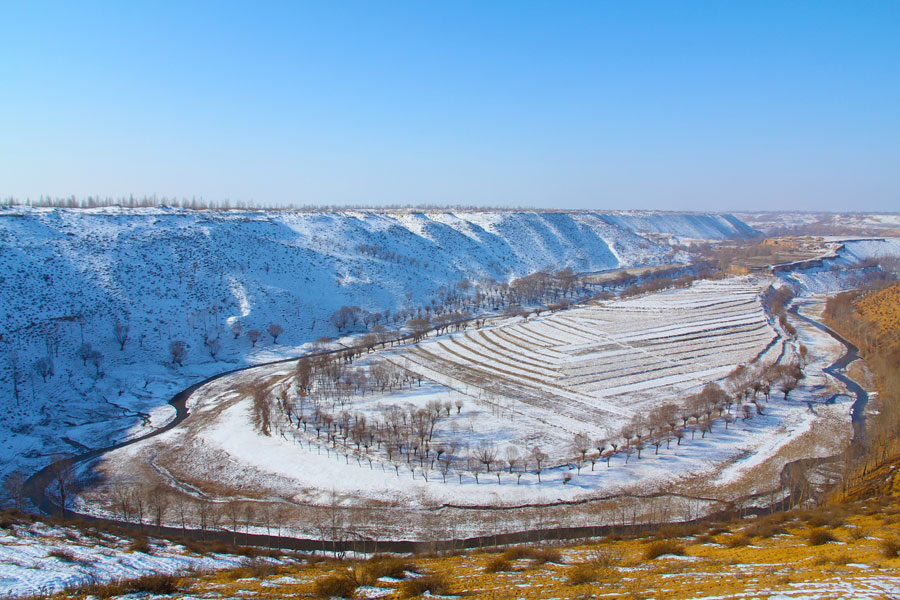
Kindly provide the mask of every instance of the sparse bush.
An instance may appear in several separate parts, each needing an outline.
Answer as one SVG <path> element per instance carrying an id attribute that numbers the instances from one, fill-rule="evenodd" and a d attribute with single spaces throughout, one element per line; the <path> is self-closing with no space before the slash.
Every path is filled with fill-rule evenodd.
<path id="1" fill-rule="evenodd" d="M 808 535 L 808 544 L 813 546 L 822 545 L 835 540 L 833 534 L 829 531 L 821 527 L 818 527 L 811 530 Z"/>
<path id="2" fill-rule="evenodd" d="M 490 560 L 489 560 L 485 567 L 485 571 L 489 573 L 494 573 L 508 571 L 512 571 L 512 563 L 501 556 L 495 556 Z"/>
<path id="3" fill-rule="evenodd" d="M 750 545 L 752 540 L 748 535 L 744 534 L 738 534 L 729 537 L 724 544 L 730 548 L 735 548 Z"/>
<path id="4" fill-rule="evenodd" d="M 900 554 L 900 542 L 896 539 L 893 538 L 889 539 L 882 540 L 881 547 L 882 555 L 886 558 L 897 558 Z"/>
<path id="5" fill-rule="evenodd" d="M 147 554 L 152 554 L 153 549 L 146 537 L 140 536 L 142 537 L 137 537 L 132 540 L 129 546 L 129 550 L 133 552 L 139 552 Z"/>
<path id="6" fill-rule="evenodd" d="M 56 558 L 65 562 L 71 563 L 82 562 L 72 551 L 64 549 L 55 549 L 48 552 L 48 557 Z"/>
<path id="7" fill-rule="evenodd" d="M 845 521 L 845 516 L 843 511 L 833 508 L 826 511 L 815 513 L 807 517 L 806 521 L 809 526 L 813 528 L 827 527 L 832 528 L 840 527 Z"/>
<path id="8" fill-rule="evenodd" d="M 406 571 L 415 571 L 415 565 L 399 557 L 382 556 L 376 555 L 364 564 L 361 570 L 367 580 L 374 581 L 381 577 L 389 577 L 395 579 L 403 579 Z"/>
<path id="9" fill-rule="evenodd" d="M 168 595 L 182 591 L 183 585 L 179 577 L 171 574 L 156 573 L 144 575 L 131 579 L 120 579 L 102 583 L 92 583 L 69 588 L 65 592 L 68 597 L 72 597 L 86 595 L 107 598 L 132 594 L 141 594 Z"/>
<path id="10" fill-rule="evenodd" d="M 522 559 L 530 559 L 542 564 L 548 562 L 562 562 L 562 557 L 559 551 L 553 548 L 538 548 L 526 546 L 516 546 L 506 550 L 501 557 L 508 561 Z"/>
<path id="11" fill-rule="evenodd" d="M 402 582 L 399 588 L 400 596 L 406 598 L 420 596 L 427 592 L 433 595 L 445 595 L 449 593 L 449 585 L 445 578 L 438 574 L 429 574 L 424 576 Z"/>
<path id="12" fill-rule="evenodd" d="M 269 562 L 255 560 L 247 563 L 241 566 L 230 570 L 225 573 L 226 577 L 231 580 L 245 579 L 249 578 L 256 579 L 277 575 L 284 571 L 285 567 L 281 565 Z"/>
<path id="13" fill-rule="evenodd" d="M 325 598 L 338 597 L 347 598 L 352 597 L 359 585 L 354 573 L 348 570 L 347 572 L 333 573 L 316 581 L 314 585 L 314 595 L 319 598 Z"/>
<path id="14" fill-rule="evenodd" d="M 768 539 L 776 535 L 786 533 L 786 529 L 779 524 L 766 521 L 760 521 L 750 526 L 745 529 L 745 534 L 752 538 L 755 537 L 764 539 Z"/>
<path id="15" fill-rule="evenodd" d="M 659 540 L 649 544 L 644 554 L 645 559 L 652 560 L 664 555 L 685 555 L 685 547 L 677 542 L 670 540 Z"/>
<path id="16" fill-rule="evenodd" d="M 596 581 L 597 577 L 597 571 L 595 567 L 589 563 L 582 563 L 571 567 L 567 570 L 566 575 L 567 582 L 569 585 L 576 586 Z"/>
<path id="17" fill-rule="evenodd" d="M 590 551 L 587 555 L 585 562 L 591 565 L 596 569 L 608 569 L 617 565 L 622 561 L 622 552 L 610 547 L 599 546 Z"/>
<path id="18" fill-rule="evenodd" d="M 845 565 L 854 561 L 852 557 L 847 551 L 843 550 L 833 555 L 830 560 L 834 564 L 841 565 Z"/>

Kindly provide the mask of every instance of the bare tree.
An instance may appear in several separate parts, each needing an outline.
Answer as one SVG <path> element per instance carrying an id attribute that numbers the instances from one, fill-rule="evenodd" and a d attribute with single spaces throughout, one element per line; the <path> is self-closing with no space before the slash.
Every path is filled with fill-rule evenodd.
<path id="1" fill-rule="evenodd" d="M 33 365 L 34 371 L 41 376 L 44 382 L 46 382 L 48 376 L 51 372 L 51 365 L 50 361 L 47 357 L 43 357 L 36 360 Z"/>
<path id="2" fill-rule="evenodd" d="M 130 329 L 128 325 L 120 322 L 115 322 L 113 329 L 114 336 L 116 340 L 120 345 L 120 351 L 124 350 L 124 347 L 129 337 L 129 333 Z"/>
<path id="3" fill-rule="evenodd" d="M 22 472 L 17 469 L 8 474 L 3 483 L 3 488 L 7 497 L 11 502 L 15 509 L 22 510 L 25 498 L 24 490 L 24 486 L 26 478 Z"/>
<path id="4" fill-rule="evenodd" d="M 20 366 L 18 353 L 14 350 L 9 352 L 9 358 L 14 395 L 18 407 L 20 402 L 19 393 L 20 371 Z"/>
<path id="5" fill-rule="evenodd" d="M 240 522 L 240 517 L 243 511 L 243 507 L 241 502 L 234 500 L 232 500 L 226 503 L 225 508 L 231 526 L 232 538 L 232 542 L 235 546 L 237 542 L 238 527 Z"/>
<path id="6" fill-rule="evenodd" d="M 87 361 L 89 360 L 93 351 L 92 345 L 88 342 L 86 342 L 81 344 L 76 352 L 77 357 L 83 360 L 83 366 L 86 366 Z"/>
<path id="7" fill-rule="evenodd" d="M 99 378 L 101 377 L 101 373 L 100 366 L 102 364 L 103 354 L 96 350 L 92 351 L 90 356 L 90 360 L 95 367 L 95 375 Z"/>
<path id="8" fill-rule="evenodd" d="M 147 495 L 147 506 L 154 523 L 158 531 L 160 531 L 171 501 L 167 490 L 160 486 L 156 486 Z"/>
<path id="9" fill-rule="evenodd" d="M 254 348 L 261 336 L 261 332 L 257 329 L 251 329 L 247 332 L 247 336 L 251 343 Z"/>
<path id="10" fill-rule="evenodd" d="M 549 456 L 541 450 L 539 446 L 534 446 L 531 451 L 530 455 L 532 460 L 535 464 L 536 469 L 536 473 L 538 477 L 538 482 L 541 483 L 541 474 L 544 462 Z"/>
<path id="11" fill-rule="evenodd" d="M 474 457 L 485 466 L 487 472 L 490 473 L 492 464 L 497 458 L 497 449 L 492 444 L 485 442 L 481 442 L 475 450 Z"/>
<path id="12" fill-rule="evenodd" d="M 54 455 L 54 461 L 51 465 L 51 470 L 56 489 L 54 490 L 54 494 L 63 515 L 65 515 L 67 509 L 70 487 L 75 483 L 75 475 L 70 466 L 69 460 L 65 459 L 64 455 Z"/>
<path id="13" fill-rule="evenodd" d="M 506 448 L 507 465 L 511 475 L 521 461 L 521 460 L 518 448 L 513 445 L 508 445 Z"/>
<path id="14" fill-rule="evenodd" d="M 230 329 L 234 336 L 234 339 L 238 339 L 243 331 L 243 324 L 238 320 L 236 320 L 230 324 Z"/>
<path id="15" fill-rule="evenodd" d="M 182 366 L 187 354 L 187 349 L 183 341 L 175 340 L 170 343 L 170 355 L 173 363 Z"/>
<path id="16" fill-rule="evenodd" d="M 271 323 L 268 328 L 267 331 L 273 339 L 273 343 L 277 343 L 277 338 L 283 333 L 283 329 L 281 325 L 275 323 Z"/>
<path id="17" fill-rule="evenodd" d="M 221 351 L 221 345 L 218 338 L 211 338 L 206 341 L 206 345 L 209 353 L 212 358 L 216 359 L 217 354 Z"/>
<path id="18" fill-rule="evenodd" d="M 585 462 L 587 453 L 592 447 L 592 442 L 590 436 L 585 432 L 574 434 L 572 446 L 576 454 L 580 455 L 580 459 L 582 463 Z"/>

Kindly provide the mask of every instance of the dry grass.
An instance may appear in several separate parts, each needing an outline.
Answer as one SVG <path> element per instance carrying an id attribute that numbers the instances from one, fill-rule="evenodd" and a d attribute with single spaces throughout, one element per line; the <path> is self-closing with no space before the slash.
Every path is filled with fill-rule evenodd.
<path id="1" fill-rule="evenodd" d="M 430 574 L 420 577 L 403 581 L 398 588 L 401 597 L 406 598 L 421 596 L 427 592 L 433 595 L 445 595 L 450 593 L 450 586 L 448 581 L 443 575 L 437 574 Z"/>
<path id="2" fill-rule="evenodd" d="M 891 335 L 895 337 L 900 329 L 900 282 L 862 298 L 857 303 L 857 309 L 864 318 L 875 324 L 882 333 Z"/>
<path id="3" fill-rule="evenodd" d="M 313 587 L 313 593 L 315 597 L 325 599 L 334 597 L 347 598 L 352 598 L 356 590 L 360 585 L 353 572 L 349 571 L 330 574 L 316 581 Z"/>
<path id="4" fill-rule="evenodd" d="M 75 555 L 72 551 L 64 549 L 55 549 L 48 552 L 48 557 L 50 557 L 58 559 L 68 563 L 79 563 L 84 561 Z"/>
<path id="5" fill-rule="evenodd" d="M 807 541 L 809 545 L 814 546 L 823 545 L 837 540 L 836 539 L 833 534 L 829 531 L 821 527 L 817 527 L 811 530 L 810 530 L 807 536 Z"/>
<path id="6" fill-rule="evenodd" d="M 507 571 L 512 571 L 513 567 L 511 562 L 501 556 L 496 556 L 491 559 L 488 562 L 485 566 L 485 571 L 489 573 L 495 573 Z"/>
<path id="7" fill-rule="evenodd" d="M 367 581 L 375 581 L 382 577 L 388 577 L 396 579 L 404 579 L 405 573 L 415 571 L 415 565 L 408 560 L 398 557 L 375 555 L 366 562 L 359 570 Z"/>
<path id="8" fill-rule="evenodd" d="M 543 564 L 547 562 L 553 562 L 558 563 L 562 561 L 561 553 L 556 549 L 550 548 L 524 546 L 516 546 L 506 550 L 501 556 L 506 560 L 530 559 L 539 564 Z"/>
<path id="9" fill-rule="evenodd" d="M 751 545 L 752 541 L 749 535 L 741 533 L 742 534 L 732 535 L 725 541 L 725 545 L 730 548 L 734 548 Z"/>
<path id="10" fill-rule="evenodd" d="M 685 555 L 685 547 L 681 544 L 675 541 L 669 540 L 660 540 L 652 542 L 648 545 L 644 553 L 644 558 L 648 560 L 652 560 L 665 555 Z"/>
<path id="11" fill-rule="evenodd" d="M 897 558 L 900 554 L 900 541 L 896 538 L 890 538 L 882 541 L 881 544 L 881 549 L 882 555 L 886 558 Z"/>

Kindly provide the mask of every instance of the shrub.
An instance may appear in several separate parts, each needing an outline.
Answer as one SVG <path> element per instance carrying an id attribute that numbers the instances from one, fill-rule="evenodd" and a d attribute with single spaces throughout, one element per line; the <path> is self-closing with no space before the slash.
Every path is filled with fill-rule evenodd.
<path id="1" fill-rule="evenodd" d="M 735 548 L 743 546 L 747 546 L 751 544 L 751 539 L 748 535 L 744 534 L 738 534 L 729 537 L 725 544 L 730 548 Z"/>
<path id="2" fill-rule="evenodd" d="M 532 559 L 542 564 L 548 562 L 561 562 L 562 558 L 560 553 L 557 549 L 549 548 L 537 548 L 526 546 L 515 546 L 506 550 L 502 555 L 503 559 L 508 561 L 520 559 Z"/>
<path id="3" fill-rule="evenodd" d="M 68 550 L 62 549 L 55 549 L 48 552 L 48 557 L 56 558 L 65 562 L 74 563 L 81 562 L 79 558 L 72 552 Z"/>
<path id="4" fill-rule="evenodd" d="M 249 578 L 257 579 L 282 573 L 286 568 L 280 565 L 259 560 L 255 560 L 227 572 L 228 579 L 235 580 Z"/>
<path id="5" fill-rule="evenodd" d="M 589 563 L 582 563 L 569 568 L 566 574 L 568 584 L 574 586 L 592 582 L 597 579 L 597 572 L 593 565 Z"/>
<path id="6" fill-rule="evenodd" d="M 152 554 L 153 549 L 146 537 L 137 537 L 130 542 L 129 549 L 133 552 L 139 552 L 147 554 Z"/>
<path id="7" fill-rule="evenodd" d="M 808 543 L 813 546 L 822 545 L 835 540 L 835 539 L 831 532 L 823 528 L 818 527 L 811 530 L 808 535 Z"/>
<path id="8" fill-rule="evenodd" d="M 137 593 L 170 594 L 180 591 L 179 579 L 175 576 L 170 574 L 148 574 L 125 582 L 125 586 L 128 594 Z"/>
<path id="9" fill-rule="evenodd" d="M 752 525 L 745 529 L 745 533 L 752 538 L 755 537 L 766 539 L 770 538 L 776 535 L 786 533 L 786 529 L 778 523 L 761 521 Z"/>
<path id="10" fill-rule="evenodd" d="M 406 571 L 415 571 L 415 565 L 401 558 L 379 555 L 375 555 L 362 566 L 361 570 L 367 580 L 374 581 L 381 577 L 388 577 L 396 579 L 403 579 Z"/>
<path id="11" fill-rule="evenodd" d="M 897 558 L 900 554 L 900 542 L 896 539 L 886 539 L 882 541 L 881 546 L 882 553 L 885 558 Z"/>
<path id="12" fill-rule="evenodd" d="M 316 581 L 314 585 L 314 595 L 319 598 L 341 597 L 346 598 L 351 597 L 359 586 L 354 574 L 349 572 L 334 573 Z"/>
<path id="13" fill-rule="evenodd" d="M 399 588 L 400 595 L 405 598 L 420 596 L 427 592 L 433 595 L 444 595 L 449 593 L 449 586 L 445 578 L 437 574 L 429 574 L 424 576 L 402 582 Z"/>
<path id="14" fill-rule="evenodd" d="M 93 583 L 67 589 L 69 596 L 80 595 L 88 595 L 106 598 L 131 594 L 138 594 L 143 593 L 161 595 L 167 595 L 182 591 L 182 586 L 178 577 L 170 574 L 157 573 L 144 575 L 131 579 L 119 579 L 104 583 Z"/>
<path id="15" fill-rule="evenodd" d="M 489 561 L 485 567 L 485 571 L 489 573 L 494 573 L 512 570 L 512 563 L 504 558 L 503 556 L 495 556 Z"/>
<path id="16" fill-rule="evenodd" d="M 664 555 L 670 554 L 673 555 L 685 555 L 685 547 L 677 542 L 670 540 L 661 540 L 649 543 L 644 555 L 646 560 L 652 560 Z"/>
<path id="17" fill-rule="evenodd" d="M 843 512 L 836 509 L 832 509 L 819 513 L 813 514 L 806 519 L 808 525 L 813 528 L 826 527 L 835 528 L 844 524 L 845 520 Z"/>
<path id="18" fill-rule="evenodd" d="M 836 554 L 831 557 L 831 563 L 839 565 L 845 565 L 853 561 L 852 556 L 846 551 L 842 550 L 842 551 Z"/>
<path id="19" fill-rule="evenodd" d="M 608 547 L 595 547 L 586 557 L 586 562 L 597 569 L 608 569 L 619 564 L 622 559 L 622 555 L 621 551 Z"/>

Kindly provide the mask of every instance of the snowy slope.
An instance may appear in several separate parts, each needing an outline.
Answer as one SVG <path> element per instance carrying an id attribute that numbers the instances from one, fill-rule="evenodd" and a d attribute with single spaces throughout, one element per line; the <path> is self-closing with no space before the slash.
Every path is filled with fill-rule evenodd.
<path id="1" fill-rule="evenodd" d="M 509 212 L 333 212 L 194 211 L 163 208 L 125 210 L 113 208 L 90 210 L 42 209 L 0 209 L 0 344 L 5 358 L 17 354 L 18 386 L 13 385 L 13 360 L 4 359 L 0 368 L 0 455 L 10 457 L 0 465 L 0 477 L 18 463 L 29 469 L 47 462 L 50 452 L 98 445 L 123 434 L 136 424 L 158 425 L 171 415 L 162 407 L 172 393 L 205 375 L 299 351 L 298 346 L 338 333 L 328 318 L 341 305 L 357 305 L 371 312 L 421 306 L 462 279 L 477 281 L 485 277 L 506 281 L 544 268 L 592 271 L 628 266 L 662 264 L 685 258 L 640 234 L 661 231 L 688 238 L 737 236 L 748 229 L 738 220 L 719 215 L 663 213 Z M 254 349 L 245 336 L 234 338 L 227 326 L 237 318 L 247 329 L 260 328 L 264 337 Z M 184 367 L 174 367 L 168 357 L 172 340 L 184 341 L 189 351 Z M 97 366 L 75 357 L 83 342 L 103 354 Z M 118 321 L 129 325 L 129 339 L 121 351 L 113 336 L 113 324 Z M 53 359 L 53 372 L 46 380 L 34 369 L 35 361 L 47 356 Z M 277 345 L 264 332 L 272 321 L 285 327 Z M 206 352 L 206 337 L 217 338 L 223 347 L 215 360 Z"/>
<path id="2" fill-rule="evenodd" d="M 807 293 L 814 294 L 827 294 L 861 287 L 870 277 L 879 275 L 880 269 L 870 265 L 867 261 L 891 258 L 895 260 L 900 259 L 900 238 L 885 237 L 862 239 L 835 239 L 839 243 L 834 256 L 815 262 L 809 267 L 779 273 L 779 277 Z"/>

